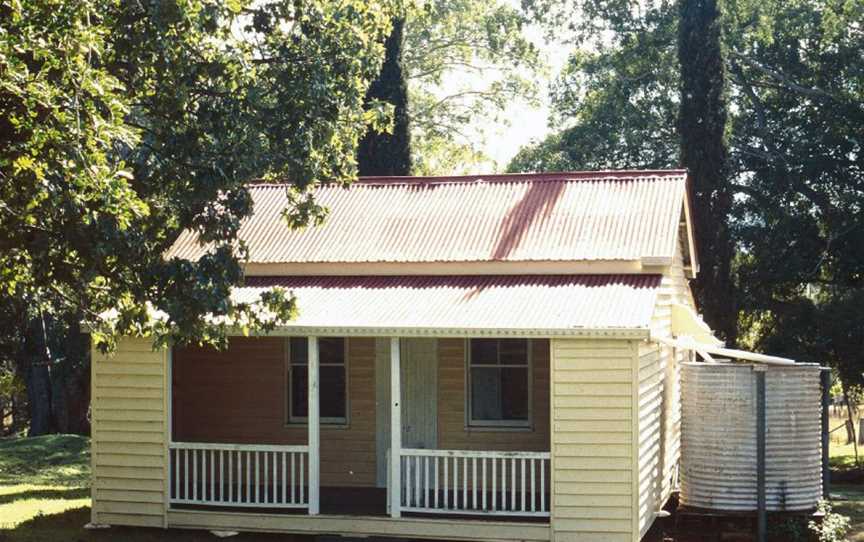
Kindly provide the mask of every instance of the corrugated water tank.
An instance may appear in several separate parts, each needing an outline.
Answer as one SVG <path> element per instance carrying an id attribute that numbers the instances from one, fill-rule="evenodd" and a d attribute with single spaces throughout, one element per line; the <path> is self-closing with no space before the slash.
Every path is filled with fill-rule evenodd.
<path id="1" fill-rule="evenodd" d="M 757 433 L 755 367 L 766 370 L 766 505 L 769 511 L 804 510 L 814 509 L 822 495 L 821 462 L 821 405 L 820 366 L 813 364 L 800 364 L 785 366 L 736 363 L 705 363 L 693 362 L 682 364 L 682 406 L 680 491 L 681 505 L 727 511 L 748 511 L 757 509 Z"/>

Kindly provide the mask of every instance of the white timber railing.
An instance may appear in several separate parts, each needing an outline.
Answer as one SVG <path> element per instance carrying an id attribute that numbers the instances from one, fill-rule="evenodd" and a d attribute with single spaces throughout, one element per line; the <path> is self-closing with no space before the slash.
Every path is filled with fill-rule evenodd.
<path id="1" fill-rule="evenodd" d="M 219 506 L 273 508 L 307 508 L 309 504 L 307 485 L 309 446 L 296 446 L 173 442 L 169 444 L 170 450 L 170 503 Z"/>
<path id="2" fill-rule="evenodd" d="M 479 451 L 419 449 L 401 449 L 400 456 L 401 483 L 399 489 L 401 511 L 422 513 L 549 517 L 549 511 L 547 494 L 550 452 Z"/>

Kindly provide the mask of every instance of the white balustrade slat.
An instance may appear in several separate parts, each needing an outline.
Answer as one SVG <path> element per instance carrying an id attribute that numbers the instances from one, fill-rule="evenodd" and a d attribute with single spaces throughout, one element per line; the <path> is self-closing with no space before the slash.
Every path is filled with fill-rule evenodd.
<path id="1" fill-rule="evenodd" d="M 179 458 L 180 450 L 173 450 L 174 468 L 174 485 L 173 483 L 174 491 L 174 498 L 179 498 L 180 496 L 179 488 L 180 476 L 179 466 L 180 464 Z"/>
<path id="2" fill-rule="evenodd" d="M 510 511 L 516 511 L 516 488 L 517 484 L 516 480 L 516 459 L 512 457 L 510 461 L 511 465 L 511 477 L 510 481 L 511 485 L 511 490 Z"/>
<path id="3" fill-rule="evenodd" d="M 193 499 L 197 500 L 198 496 L 197 471 L 198 473 L 197 464 L 198 452 L 196 449 L 193 453 Z"/>
<path id="4" fill-rule="evenodd" d="M 265 453 L 263 457 L 263 497 L 263 503 L 269 503 L 269 463 L 268 458 L 270 454 Z"/>
<path id="5" fill-rule="evenodd" d="M 450 509 L 449 496 L 449 490 L 448 492 L 449 484 L 449 471 L 448 467 L 449 463 L 449 458 L 445 457 L 443 460 L 443 479 L 442 483 L 443 487 L 443 503 L 445 509 Z"/>
<path id="6" fill-rule="evenodd" d="M 420 499 L 421 479 L 420 458 L 415 456 L 414 458 L 415 478 L 415 502 L 416 506 L 420 506 Z"/>
<path id="7" fill-rule="evenodd" d="M 526 510 L 525 503 L 526 505 L 526 462 L 524 457 L 521 462 L 521 510 L 524 511 Z"/>
<path id="8" fill-rule="evenodd" d="M 453 490 L 453 509 L 459 509 L 458 499 L 459 491 L 458 461 L 458 457 L 453 457 L 453 471 L 454 475 Z"/>
<path id="9" fill-rule="evenodd" d="M 251 482 L 252 478 L 251 473 L 251 452 L 245 452 L 244 456 L 246 468 L 245 487 L 245 503 L 252 503 L 251 486 Z"/>
<path id="10" fill-rule="evenodd" d="M 497 468 L 498 458 L 492 458 L 491 468 L 492 484 L 492 500 L 491 507 L 493 511 L 497 510 Z"/>
<path id="11" fill-rule="evenodd" d="M 423 457 L 424 471 L 424 487 L 423 496 L 424 506 L 429 507 L 429 470 L 428 457 Z"/>
<path id="12" fill-rule="evenodd" d="M 481 458 L 482 468 L 482 506 L 483 510 L 487 510 L 487 494 L 488 490 L 487 485 L 487 458 Z"/>
<path id="13" fill-rule="evenodd" d="M 541 511 L 544 511 L 546 507 L 545 500 L 545 461 L 539 461 L 540 467 L 540 507 Z"/>
<path id="14" fill-rule="evenodd" d="M 536 511 L 536 499 L 533 497 L 536 495 L 535 476 L 535 459 L 532 458 L 530 461 L 530 481 L 531 489 L 530 493 L 531 497 L 531 508 L 530 506 L 532 512 Z"/>
<path id="15" fill-rule="evenodd" d="M 468 457 L 463 457 L 462 463 L 463 469 L 463 474 L 462 478 L 463 482 L 463 505 L 464 509 L 468 509 Z"/>
<path id="16" fill-rule="evenodd" d="M 260 502 L 260 479 L 259 456 L 260 452 L 256 451 L 255 454 L 255 486 L 255 502 L 256 504 Z"/>
<path id="17" fill-rule="evenodd" d="M 215 466 L 214 468 L 215 463 L 214 459 L 215 455 L 214 450 L 210 450 L 210 501 L 216 501 L 215 492 L 215 475 L 214 477 Z"/>
<path id="18" fill-rule="evenodd" d="M 201 472 L 200 495 L 199 494 L 200 500 L 205 501 L 207 500 L 207 453 L 205 450 L 199 451 L 201 458 Z"/>
<path id="19" fill-rule="evenodd" d="M 477 457 L 471 458 L 472 472 L 472 505 L 474 509 L 477 509 Z"/>
<path id="20" fill-rule="evenodd" d="M 439 494 L 439 457 L 434 457 L 434 493 L 433 504 L 434 508 L 438 508 Z"/>

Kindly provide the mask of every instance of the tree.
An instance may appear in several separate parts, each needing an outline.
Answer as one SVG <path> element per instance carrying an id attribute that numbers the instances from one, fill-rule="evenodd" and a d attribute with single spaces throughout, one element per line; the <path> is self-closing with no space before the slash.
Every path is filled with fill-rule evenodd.
<path id="1" fill-rule="evenodd" d="M 489 127 L 497 123 L 508 123 L 507 108 L 518 99 L 534 104 L 538 88 L 536 75 L 545 70 L 539 51 L 526 36 L 524 27 L 527 21 L 523 13 L 502 0 L 432 0 L 408 11 L 405 27 L 405 41 L 402 66 L 408 84 L 414 168 L 416 174 L 450 174 L 463 172 L 489 160 L 482 151 Z"/>
<path id="2" fill-rule="evenodd" d="M 860 385 L 864 359 L 853 349 L 864 311 L 860 302 L 864 276 L 864 219 L 860 211 L 864 203 L 864 140 L 861 126 L 864 121 L 864 75 L 858 67 L 864 44 L 864 36 L 856 24 L 864 13 L 861 4 L 788 2 L 781 4 L 752 2 L 737 4 L 738 10 L 730 13 L 730 24 L 741 29 L 739 38 L 729 44 L 730 80 L 739 91 L 740 111 L 732 120 L 734 168 L 748 173 L 737 178 L 740 224 L 736 229 L 740 250 L 748 255 L 737 263 L 743 311 L 755 325 L 747 338 L 753 346 L 774 348 L 802 360 L 830 364 L 838 370 L 845 391 Z"/>
<path id="3" fill-rule="evenodd" d="M 729 229 L 734 195 L 730 185 L 729 154 L 726 139 L 727 114 L 725 68 L 721 45 L 720 15 L 716 0 L 679 0 L 678 50 L 681 94 L 678 122 L 681 145 L 681 165 L 688 170 L 697 212 L 694 216 L 694 226 L 697 244 L 700 248 L 700 272 L 693 284 L 694 294 L 707 322 L 729 345 L 735 345 L 737 338 L 737 316 L 736 292 L 731 273 L 731 267 L 736 248 Z"/>
<path id="4" fill-rule="evenodd" d="M 358 171 L 361 176 L 406 176 L 411 174 L 411 145 L 408 112 L 408 91 L 402 68 L 403 30 L 405 22 L 404 16 L 393 19 L 392 30 L 385 42 L 385 59 L 378 77 L 369 87 L 366 97 L 367 101 L 380 101 L 393 106 L 393 125 L 389 133 L 372 128 L 368 130 L 360 142 L 358 150 Z"/>
<path id="5" fill-rule="evenodd" d="M 98 344 L 108 349 L 118 334 L 151 335 L 159 342 L 203 342 L 224 346 L 229 328 L 260 332 L 293 315 L 293 298 L 277 289 L 253 303 L 238 303 L 230 298 L 230 288 L 242 282 L 243 245 L 235 241 L 240 222 L 252 209 L 245 182 L 257 178 L 290 180 L 291 207 L 284 212 L 288 221 L 297 226 L 323 218 L 308 189 L 319 181 L 348 182 L 356 175 L 355 146 L 368 125 L 382 120 L 378 110 L 363 110 L 367 84 L 378 71 L 394 6 L 389 2 L 311 0 L 307 2 L 196 1 L 143 3 L 112 0 L 2 2 L 0 56 L 0 292 L 32 311 L 12 311 L 0 329 L 34 329 L 19 340 L 32 354 L 22 370 L 37 379 L 28 389 L 51 389 L 33 367 L 55 362 L 39 344 L 34 314 L 50 315 L 58 322 L 78 313 Z M 177 234 L 185 228 L 196 230 L 211 249 L 197 262 L 165 260 L 162 255 Z"/>
<path id="6" fill-rule="evenodd" d="M 637 17 L 617 13 L 613 19 L 616 23 L 603 24 L 582 18 L 574 30 L 575 50 L 552 86 L 550 123 L 555 131 L 545 140 L 521 149 L 508 166 L 509 171 L 536 171 L 612 169 L 648 169 L 676 167 L 679 162 L 678 135 L 676 127 L 678 104 L 678 80 L 676 37 L 677 21 L 673 7 L 665 2 L 659 4 L 645 3 L 643 13 Z M 595 43 L 593 30 L 603 26 L 607 35 L 611 34 L 610 43 Z M 583 6 L 583 11 L 592 12 L 587 6 Z"/>

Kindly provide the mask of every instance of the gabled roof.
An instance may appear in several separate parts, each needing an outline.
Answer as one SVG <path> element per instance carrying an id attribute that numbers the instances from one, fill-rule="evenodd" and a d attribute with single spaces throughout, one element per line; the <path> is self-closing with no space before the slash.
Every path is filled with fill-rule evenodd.
<path id="1" fill-rule="evenodd" d="M 244 222 L 239 233 L 251 252 L 247 274 L 351 274 L 361 264 L 390 264 L 390 271 L 380 269 L 369 274 L 412 273 L 405 264 L 487 264 L 475 272 L 497 272 L 489 264 L 541 262 L 552 263 L 581 262 L 631 262 L 626 272 L 651 272 L 643 267 L 670 265 L 675 253 L 680 220 L 684 220 L 690 233 L 686 196 L 686 172 L 681 170 L 661 171 L 620 171 L 445 177 L 362 178 L 347 188 L 332 185 L 315 188 L 316 200 L 331 211 L 323 225 L 292 231 L 279 214 L 288 205 L 284 186 L 276 184 L 250 185 L 255 213 Z M 181 234 L 167 256 L 197 260 L 207 250 L 190 231 Z M 578 272 L 555 265 L 542 272 Z M 509 267 L 516 273 L 535 272 L 521 265 Z M 456 272 L 450 267 L 448 274 L 471 273 L 470 266 Z M 429 267 L 420 267 L 415 273 L 424 274 Z M 347 265 L 342 273 L 333 264 Z"/>
<path id="2" fill-rule="evenodd" d="M 265 291 L 277 285 L 290 291 L 297 297 L 298 317 L 282 326 L 282 330 L 320 334 L 404 335 L 437 333 L 450 336 L 505 335 L 549 336 L 586 334 L 616 336 L 647 336 L 658 290 L 661 284 L 661 275 L 622 275 L 398 276 L 343 276 L 255 277 L 248 279 L 245 286 L 236 289 L 231 296 L 237 301 L 254 302 Z"/>

